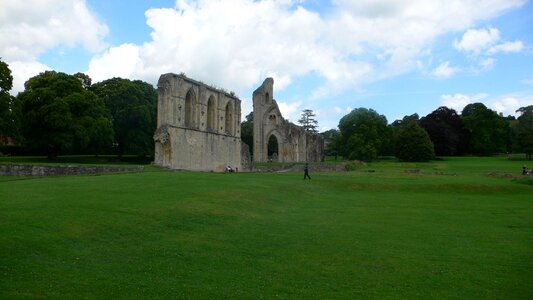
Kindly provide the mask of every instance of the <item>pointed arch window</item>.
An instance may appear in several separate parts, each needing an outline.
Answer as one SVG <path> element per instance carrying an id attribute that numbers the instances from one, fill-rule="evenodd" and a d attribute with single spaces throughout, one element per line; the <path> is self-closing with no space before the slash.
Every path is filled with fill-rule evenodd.
<path id="1" fill-rule="evenodd" d="M 227 134 L 233 135 L 233 103 L 230 101 L 228 101 L 227 105 L 226 103 L 225 114 L 225 130 Z"/>
<path id="2" fill-rule="evenodd" d="M 213 96 L 209 97 L 207 105 L 207 125 L 206 127 L 208 131 L 212 131 L 216 128 L 215 123 L 216 119 L 215 110 L 216 109 L 215 100 Z"/>
<path id="3" fill-rule="evenodd" d="M 195 97 L 194 93 L 191 88 L 187 93 L 185 99 L 185 108 L 184 125 L 187 127 L 194 127 L 194 111 L 193 106 L 195 101 Z"/>

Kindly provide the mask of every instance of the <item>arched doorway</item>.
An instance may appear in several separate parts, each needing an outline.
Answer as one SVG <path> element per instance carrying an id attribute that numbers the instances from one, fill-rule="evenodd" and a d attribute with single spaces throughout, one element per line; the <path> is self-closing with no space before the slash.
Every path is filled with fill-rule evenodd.
<path id="1" fill-rule="evenodd" d="M 275 135 L 270 135 L 269 140 L 268 138 L 267 151 L 268 161 L 278 161 L 279 157 L 279 144 L 277 139 Z"/>

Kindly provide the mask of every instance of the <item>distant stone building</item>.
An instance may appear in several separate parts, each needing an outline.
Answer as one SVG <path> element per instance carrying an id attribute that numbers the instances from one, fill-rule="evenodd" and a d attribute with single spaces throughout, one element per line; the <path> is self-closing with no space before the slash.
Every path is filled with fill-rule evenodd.
<path id="1" fill-rule="evenodd" d="M 155 145 L 155 165 L 176 169 L 225 172 L 227 165 L 242 170 L 243 147 L 240 136 L 241 110 L 241 101 L 233 95 L 189 78 L 183 75 L 169 74 L 162 74 L 158 82 L 158 110 L 157 129 L 154 135 Z M 250 155 L 244 155 L 246 160 Z"/>
<path id="2" fill-rule="evenodd" d="M 253 92 L 253 101 L 254 147 L 253 160 L 257 162 L 277 161 L 280 162 L 300 162 L 313 161 L 311 162 L 323 161 L 324 155 L 324 141 L 321 135 L 316 133 L 308 132 L 302 127 L 296 125 L 284 119 L 275 100 L 273 98 L 273 88 L 274 80 L 271 78 L 267 78 L 260 87 Z M 269 150 L 269 143 L 276 152 Z"/>

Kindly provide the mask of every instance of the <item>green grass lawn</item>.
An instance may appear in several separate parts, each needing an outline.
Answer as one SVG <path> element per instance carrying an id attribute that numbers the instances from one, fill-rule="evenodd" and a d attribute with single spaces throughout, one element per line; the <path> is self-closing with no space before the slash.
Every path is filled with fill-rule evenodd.
<path id="1" fill-rule="evenodd" d="M 533 186 L 520 176 L 522 162 L 496 158 L 453 158 L 421 164 L 399 162 L 391 160 L 365 165 L 353 172 L 339 173 L 312 173 L 312 181 L 302 181 L 303 173 L 247 173 L 227 174 L 165 171 L 150 167 L 139 173 L 39 178 L 17 177 L 0 177 L 0 298 L 123 298 L 204 298 L 233 299 L 237 298 L 378 299 L 416 298 L 423 299 L 533 299 Z M 419 170 L 418 174 L 406 173 L 406 170 Z"/>

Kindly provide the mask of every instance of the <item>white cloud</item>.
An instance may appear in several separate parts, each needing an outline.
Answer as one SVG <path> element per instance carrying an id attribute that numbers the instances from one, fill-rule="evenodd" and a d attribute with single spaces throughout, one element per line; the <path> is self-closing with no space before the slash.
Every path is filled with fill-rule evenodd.
<path id="1" fill-rule="evenodd" d="M 139 47 L 132 44 L 123 44 L 118 47 L 111 48 L 102 55 L 94 57 L 91 61 L 87 73 L 95 83 L 109 78 L 116 77 L 128 78 L 133 74 L 138 66 L 141 62 L 139 55 Z"/>
<path id="2" fill-rule="evenodd" d="M 507 95 L 493 100 L 489 102 L 488 107 L 498 112 L 503 114 L 505 116 L 510 115 L 519 116 L 516 112 L 519 108 L 527 106 L 533 104 L 533 96 L 529 95 L 523 96 L 525 95 Z"/>
<path id="3" fill-rule="evenodd" d="M 290 103 L 283 102 L 277 101 L 277 103 L 283 117 L 295 123 L 300 116 L 300 108 L 303 102 L 300 100 Z"/>
<path id="4" fill-rule="evenodd" d="M 504 42 L 506 43 L 496 45 L 490 48 L 488 51 L 489 54 L 495 54 L 501 52 L 507 53 L 514 52 L 520 52 L 524 47 L 523 42 L 521 41 L 515 41 L 513 42 Z"/>
<path id="5" fill-rule="evenodd" d="M 47 68 L 38 61 L 39 56 L 48 50 L 61 46 L 73 47 L 77 45 L 81 45 L 90 51 L 102 51 L 106 46 L 102 39 L 108 34 L 108 27 L 98 20 L 94 14 L 88 9 L 84 0 L 1 0 L 0 5 L 0 57 L 9 64 L 13 72 L 15 82 L 24 82 L 32 76 L 37 75 L 36 71 L 41 71 Z M 16 84 L 16 88 L 20 88 L 20 84 Z"/>
<path id="6" fill-rule="evenodd" d="M 477 102 L 482 102 L 482 100 L 489 96 L 487 95 L 489 94 L 481 93 L 472 96 L 459 93 L 451 95 L 441 95 L 441 106 L 445 106 L 453 109 L 460 113 L 466 105 Z"/>
<path id="7" fill-rule="evenodd" d="M 481 70 L 488 70 L 492 69 L 496 61 L 494 58 L 489 58 L 491 57 L 484 59 L 480 61 L 479 60 L 479 65 L 481 68 Z"/>
<path id="8" fill-rule="evenodd" d="M 194 78 L 240 93 L 260 83 L 266 76 L 273 75 L 276 80 L 275 90 L 280 90 L 291 84 L 295 78 L 312 74 L 321 80 L 312 93 L 311 98 L 323 98 L 369 82 L 401 74 L 417 68 L 422 58 L 428 56 L 434 40 L 441 34 L 468 29 L 477 21 L 487 19 L 524 4 L 524 0 L 460 1 L 438 0 L 431 1 L 421 0 L 333 0 L 333 8 L 328 14 L 320 15 L 303 7 L 305 1 L 287 0 L 177 0 L 175 8 L 154 8 L 145 12 L 147 25 L 152 28 L 151 40 L 139 45 L 125 44 L 102 50 L 108 29 L 87 7 L 84 0 L 1 0 L 0 5 L 0 55 L 3 59 L 36 63 L 40 54 L 56 47 L 82 45 L 87 49 L 100 52 L 91 59 L 87 72 L 95 82 L 114 76 L 142 79 L 155 84 L 160 74 L 170 72 L 183 72 Z M 459 71 L 448 65 L 442 67 L 435 75 L 444 75 Z M 468 48 L 467 39 L 458 43 Z"/>
<path id="9" fill-rule="evenodd" d="M 490 109 L 503 114 L 504 116 L 511 115 L 517 115 L 516 110 L 522 107 L 533 104 L 533 96 L 529 95 L 505 95 L 494 97 L 489 97 L 489 95 L 485 93 L 481 93 L 473 95 L 469 95 L 459 93 L 452 95 L 441 95 L 441 105 L 455 109 L 459 114 L 466 105 L 473 103 L 480 102 Z"/>
<path id="10" fill-rule="evenodd" d="M 460 41 L 455 40 L 453 44 L 456 49 L 467 52 L 478 54 L 486 50 L 491 46 L 495 44 L 500 38 L 500 33 L 498 29 L 490 27 L 492 28 L 480 29 L 470 29 L 465 32 L 462 37 Z"/>
<path id="11" fill-rule="evenodd" d="M 280 90 L 291 84 L 295 78 L 310 74 L 318 76 L 322 81 L 311 94 L 312 100 L 344 92 L 348 88 L 355 88 L 361 84 L 404 73 L 416 68 L 422 57 L 428 55 L 433 40 L 443 33 L 466 29 L 476 21 L 492 17 L 506 10 L 523 5 L 524 0 L 497 0 L 478 3 L 462 1 L 450 5 L 448 0 L 429 1 L 421 0 L 410 1 L 396 0 L 366 0 L 362 1 L 340 0 L 333 1 L 334 8 L 328 15 L 320 15 L 301 6 L 302 1 L 280 0 L 263 1 L 243 0 L 204 0 L 200 1 L 178 0 L 175 8 L 150 9 L 146 13 L 147 23 L 152 29 L 152 40 L 138 46 L 138 57 L 118 56 L 110 50 L 92 60 L 90 73 L 99 68 L 99 74 L 112 74 L 111 65 L 106 65 L 106 56 L 113 56 L 120 66 L 135 66 L 128 69 L 132 73 L 126 77 L 143 79 L 155 84 L 160 74 L 168 72 L 183 72 L 192 77 L 240 93 L 260 83 L 266 76 L 273 75 L 276 80 L 276 90 Z M 448 65 L 448 69 L 441 68 L 439 75 L 459 71 Z"/>
<path id="12" fill-rule="evenodd" d="M 344 115 L 349 113 L 353 110 L 352 107 L 349 106 L 343 109 L 337 106 L 334 106 L 333 109 L 334 114 L 339 115 Z"/>
<path id="13" fill-rule="evenodd" d="M 524 46 L 523 42 L 519 40 L 511 42 L 500 42 L 500 31 L 492 27 L 487 28 L 477 29 L 470 29 L 465 32 L 460 40 L 456 40 L 452 43 L 457 50 L 467 53 L 471 59 L 475 61 L 481 67 L 480 70 L 474 70 L 474 72 L 483 71 L 492 69 L 496 61 L 497 60 L 491 57 L 499 53 L 506 53 L 519 52 L 523 50 Z"/>
<path id="14" fill-rule="evenodd" d="M 438 78 L 448 78 L 455 74 L 456 73 L 461 71 L 462 70 L 458 67 L 451 67 L 449 66 L 449 62 L 448 61 L 441 64 L 436 68 L 432 71 L 432 75 Z"/>
<path id="15" fill-rule="evenodd" d="M 50 70 L 51 68 L 43 64 L 33 61 L 25 62 L 27 61 L 13 61 L 8 64 L 11 71 L 12 69 L 13 83 L 13 87 L 11 91 L 11 94 L 15 95 L 19 92 L 24 90 L 24 84 L 29 78 L 47 70 Z"/>

